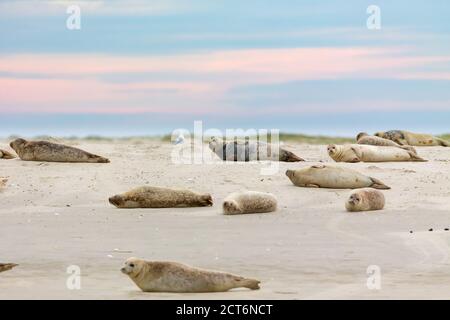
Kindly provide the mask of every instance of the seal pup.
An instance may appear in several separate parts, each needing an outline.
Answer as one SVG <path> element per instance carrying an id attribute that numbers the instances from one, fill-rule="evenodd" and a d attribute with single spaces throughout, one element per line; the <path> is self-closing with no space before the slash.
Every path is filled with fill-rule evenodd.
<path id="1" fill-rule="evenodd" d="M 385 202 L 385 198 L 382 192 L 378 190 L 371 188 L 363 188 L 357 189 L 352 191 L 345 205 L 347 210 L 351 212 L 363 211 L 380 210 L 384 208 Z"/>
<path id="2" fill-rule="evenodd" d="M 339 145 L 332 144 L 327 146 L 327 152 L 332 159 L 337 162 L 349 162 L 353 163 L 358 162 L 382 162 L 405 161 L 412 161 L 424 162 L 428 161 L 420 157 L 415 153 L 411 151 L 394 147 L 378 146 L 357 144 Z"/>
<path id="3" fill-rule="evenodd" d="M 0 263 L 0 272 L 2 272 L 10 270 L 15 267 L 19 265 L 18 264 L 12 263 Z"/>
<path id="4" fill-rule="evenodd" d="M 225 161 L 246 161 L 244 162 L 253 161 L 266 160 L 288 162 L 293 162 L 306 161 L 299 157 L 292 152 L 279 147 L 274 144 L 256 141 L 238 141 L 226 142 L 216 137 L 211 137 L 209 144 L 209 148 L 221 159 Z"/>
<path id="5" fill-rule="evenodd" d="M 328 188 L 341 189 L 353 189 L 366 187 L 370 187 L 378 189 L 391 189 L 389 187 L 379 180 L 362 174 L 354 170 L 346 168 L 323 165 L 316 165 L 296 170 L 287 170 L 286 174 L 294 185 L 301 187 Z"/>
<path id="6" fill-rule="evenodd" d="M 212 206 L 213 202 L 212 198 L 210 194 L 201 194 L 188 190 L 181 190 L 158 187 L 144 186 L 129 191 L 123 194 L 113 196 L 109 198 L 109 202 L 113 205 L 119 208 L 126 208 L 130 209 L 135 208 L 163 208 L 186 207 L 191 207 Z"/>
<path id="7" fill-rule="evenodd" d="M 408 150 L 417 154 L 417 153 L 414 147 L 407 145 L 401 145 L 391 140 L 383 138 L 376 136 L 372 136 L 367 133 L 363 132 L 362 132 L 357 135 L 356 140 L 357 140 L 357 144 L 369 145 L 380 146 L 388 146 L 397 147 L 403 149 Z"/>
<path id="8" fill-rule="evenodd" d="M 130 258 L 125 261 L 125 266 L 121 268 L 121 272 L 129 276 L 134 283 L 144 292 L 162 292 L 185 293 L 220 292 L 224 292 L 234 288 L 247 288 L 253 290 L 258 290 L 260 281 L 222 272 L 205 270 L 188 266 L 180 263 L 172 262 L 148 261 L 136 258 Z"/>
<path id="9" fill-rule="evenodd" d="M 13 159 L 16 157 L 13 154 L 7 151 L 0 149 L 0 159 Z"/>
<path id="10" fill-rule="evenodd" d="M 450 142 L 446 141 L 442 139 L 429 134 L 414 133 L 402 130 L 391 130 L 386 132 L 379 132 L 375 133 L 375 137 L 376 136 L 391 140 L 401 145 L 420 146 L 439 146 L 450 147 Z"/>
<path id="11" fill-rule="evenodd" d="M 95 163 L 109 163 L 110 161 L 105 158 L 85 151 L 80 149 L 60 144 L 44 141 L 28 141 L 24 139 L 16 139 L 10 143 L 11 148 L 17 153 L 21 160 L 28 161 L 57 162 L 67 162 L 76 163 L 80 162 Z"/>
<path id="12" fill-rule="evenodd" d="M 5 178 L 0 177 L 0 191 L 4 186 L 5 188 L 7 181 L 8 183 L 8 179 L 6 178 Z"/>
<path id="13" fill-rule="evenodd" d="M 276 211 L 277 205 L 277 199 L 273 194 L 269 193 L 254 191 L 246 191 L 240 192 L 232 193 L 225 198 L 223 204 L 223 213 L 226 215 L 244 214 L 253 213 L 263 213 Z"/>

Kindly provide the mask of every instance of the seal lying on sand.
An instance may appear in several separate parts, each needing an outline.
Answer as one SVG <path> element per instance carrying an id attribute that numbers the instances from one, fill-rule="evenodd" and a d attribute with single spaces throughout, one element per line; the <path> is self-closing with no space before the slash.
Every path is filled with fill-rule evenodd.
<path id="1" fill-rule="evenodd" d="M 426 162 L 426 160 L 420 157 L 414 152 L 395 147 L 376 146 L 355 144 L 343 145 L 336 145 L 332 144 L 327 146 L 327 151 L 330 157 L 337 162 L 379 162 L 406 161 L 413 161 Z"/>
<path id="2" fill-rule="evenodd" d="M 357 144 L 369 145 L 380 146 L 389 146 L 396 147 L 407 150 L 413 152 L 417 154 L 417 153 L 414 147 L 406 145 L 403 146 L 391 140 L 383 138 L 376 136 L 371 136 L 364 132 L 362 132 L 357 135 L 356 140 L 357 140 Z"/>
<path id="3" fill-rule="evenodd" d="M 274 144 L 254 141 L 238 141 L 226 142 L 216 137 L 212 137 L 209 143 L 209 148 L 221 159 L 227 161 L 248 161 L 267 160 L 289 162 L 293 162 L 304 161 L 304 160 L 291 152 L 281 148 Z"/>
<path id="4" fill-rule="evenodd" d="M 382 192 L 378 190 L 371 188 L 363 188 L 361 189 L 357 189 L 352 191 L 349 198 L 346 202 L 346 209 L 351 212 L 361 211 L 380 210 L 384 208 L 385 202 L 385 198 Z"/>
<path id="5" fill-rule="evenodd" d="M 382 182 L 374 178 L 366 176 L 354 170 L 345 168 L 323 165 L 316 165 L 314 166 L 308 167 L 296 170 L 287 170 L 286 174 L 295 186 L 304 187 L 347 189 L 352 189 L 368 187 L 379 189 L 391 189 Z"/>
<path id="6" fill-rule="evenodd" d="M 13 159 L 16 157 L 13 154 L 7 151 L 0 149 L 0 159 Z"/>
<path id="7" fill-rule="evenodd" d="M 28 161 L 58 162 L 68 162 L 75 163 L 79 162 L 96 163 L 109 163 L 110 161 L 103 157 L 89 153 L 80 149 L 60 144 L 44 141 L 27 141 L 23 139 L 16 139 L 10 143 L 11 148 L 18 154 L 21 160 Z"/>
<path id="8" fill-rule="evenodd" d="M 180 190 L 157 187 L 144 186 L 132 190 L 120 195 L 116 195 L 108 199 L 110 203 L 119 208 L 162 208 L 185 207 L 191 207 L 212 206 L 213 202 L 212 198 L 210 194 L 201 194 L 188 190 Z"/>
<path id="9" fill-rule="evenodd" d="M 15 267 L 19 265 L 18 264 L 12 263 L 0 263 L 0 272 L 2 272 L 10 270 Z"/>
<path id="10" fill-rule="evenodd" d="M 144 292 L 166 292 L 189 293 L 214 292 L 224 292 L 234 288 L 248 288 L 252 290 L 258 290 L 260 281 L 222 272 L 205 270 L 195 268 L 182 264 L 174 262 L 157 262 L 147 261 L 135 258 L 130 258 L 126 260 L 125 265 L 121 270 L 124 274 L 128 275 L 137 286 Z"/>
<path id="11" fill-rule="evenodd" d="M 385 132 L 379 132 L 375 133 L 375 137 L 376 136 L 391 140 L 401 145 L 420 146 L 441 146 L 450 147 L 450 143 L 440 138 L 435 137 L 432 135 L 428 134 L 414 133 L 406 131 L 400 130 L 392 130 Z"/>
<path id="12" fill-rule="evenodd" d="M 246 192 L 232 193 L 226 197 L 223 203 L 223 211 L 225 215 L 245 214 L 250 213 L 261 213 L 272 212 L 276 210 L 277 206 L 277 201 L 276 197 L 272 194 L 263 192 L 251 191 L 244 191 Z"/>

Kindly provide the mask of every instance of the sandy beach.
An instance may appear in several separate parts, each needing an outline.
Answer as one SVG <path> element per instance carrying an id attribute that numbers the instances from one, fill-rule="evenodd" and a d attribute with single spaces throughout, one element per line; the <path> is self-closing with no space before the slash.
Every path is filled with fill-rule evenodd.
<path id="1" fill-rule="evenodd" d="M 0 274 L 0 299 L 321 299 L 449 299 L 448 280 L 450 276 L 449 244 L 450 240 L 450 216 L 450 148 L 436 147 L 417 148 L 420 155 L 431 161 L 422 163 L 417 162 L 336 164 L 356 169 L 365 174 L 380 179 L 393 189 L 385 191 L 386 207 L 381 212 L 349 213 L 345 211 L 344 203 L 351 190 L 312 189 L 295 187 L 284 174 L 285 170 L 305 167 L 320 163 L 333 163 L 326 153 L 326 146 L 287 143 L 286 147 L 308 161 L 295 163 L 281 163 L 278 174 L 267 176 L 260 175 L 261 163 L 230 164 L 173 164 L 171 160 L 172 145 L 167 142 L 137 139 L 132 141 L 70 141 L 71 145 L 110 158 L 110 164 L 81 164 L 26 162 L 18 160 L 0 160 L 0 176 L 10 179 L 0 195 L 0 262 L 12 262 L 20 264 L 15 269 Z M 153 260 L 177 261 L 203 268 L 216 269 L 259 279 L 262 283 L 259 291 L 238 290 L 224 293 L 204 294 L 177 294 L 143 293 L 119 270 L 125 259 L 133 256 Z M 200 208 L 119 210 L 108 203 L 108 197 L 142 185 L 186 188 L 212 194 L 215 206 Z M 270 192 L 278 196 L 279 206 L 277 213 L 234 216 L 222 216 L 221 202 L 229 193 L 245 189 Z M 81 270 L 81 290 L 69 290 L 66 285 L 69 265 L 78 265 Z M 381 288 L 373 291 L 367 287 L 367 267 L 377 265 L 381 271 Z M 8 149 L 8 141 L 1 140 L 0 148 Z"/>

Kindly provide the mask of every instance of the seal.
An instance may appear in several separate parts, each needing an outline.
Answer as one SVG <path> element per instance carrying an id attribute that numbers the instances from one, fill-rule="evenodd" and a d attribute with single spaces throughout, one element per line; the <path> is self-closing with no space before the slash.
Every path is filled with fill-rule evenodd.
<path id="1" fill-rule="evenodd" d="M 181 190 L 158 187 L 145 186 L 136 188 L 123 194 L 114 196 L 109 198 L 109 202 L 113 205 L 119 208 L 125 208 L 129 209 L 138 208 L 163 208 L 186 207 L 191 207 L 212 206 L 213 202 L 212 198 L 210 194 L 201 194 L 188 190 Z"/>
<path id="2" fill-rule="evenodd" d="M 122 273 L 128 275 L 135 284 L 144 292 L 162 292 L 185 293 L 220 292 L 224 292 L 234 288 L 247 288 L 253 290 L 258 290 L 260 281 L 218 271 L 212 271 L 191 267 L 180 263 L 159 261 L 147 261 L 136 258 L 130 258 L 125 261 L 125 265 L 121 269 Z"/>
<path id="3" fill-rule="evenodd" d="M 402 130 L 391 130 L 386 132 L 379 132 L 375 133 L 375 137 L 376 136 L 391 140 L 401 145 L 420 146 L 439 146 L 450 147 L 450 143 L 442 139 L 429 134 L 415 133 L 410 132 Z"/>
<path id="4" fill-rule="evenodd" d="M 223 203 L 223 211 L 225 215 L 247 214 L 250 213 L 264 213 L 276 211 L 277 207 L 277 199 L 273 194 L 269 193 L 254 191 L 246 191 L 242 192 L 232 193 L 226 197 Z"/>
<path id="5" fill-rule="evenodd" d="M 11 148 L 18 154 L 21 160 L 28 161 L 57 162 L 66 162 L 77 163 L 81 162 L 92 163 L 109 163 L 110 161 L 103 157 L 96 155 L 90 153 L 80 149 L 60 144 L 44 141 L 28 141 L 24 139 L 16 139 L 10 143 Z"/>
<path id="6" fill-rule="evenodd" d="M 0 272 L 2 272 L 10 270 L 15 267 L 19 265 L 18 264 L 12 263 L 0 263 Z"/>
<path id="7" fill-rule="evenodd" d="M 389 146 L 396 147 L 407 150 L 413 152 L 417 154 L 417 153 L 414 147 L 407 145 L 401 145 L 391 140 L 383 138 L 376 136 L 372 136 L 364 132 L 362 132 L 357 135 L 356 140 L 357 140 L 357 144 L 369 145 L 380 146 Z"/>
<path id="8" fill-rule="evenodd" d="M 0 159 L 13 159 L 16 157 L 13 154 L 7 151 L 0 149 Z"/>
<path id="9" fill-rule="evenodd" d="M 345 205 L 347 210 L 351 212 L 363 211 L 380 210 L 384 208 L 385 202 L 385 198 L 382 192 L 378 190 L 371 188 L 363 188 L 357 189 L 352 191 L 348 200 L 347 200 Z"/>
<path id="10" fill-rule="evenodd" d="M 329 188 L 340 189 L 354 189 L 368 187 L 379 189 L 391 189 L 389 187 L 379 180 L 371 177 L 366 176 L 354 170 L 346 168 L 323 165 L 316 165 L 296 170 L 287 170 L 286 174 L 294 185 L 301 187 Z"/>
<path id="11" fill-rule="evenodd" d="M 327 148 L 327 152 L 332 159 L 337 162 L 349 162 L 353 163 L 358 162 L 382 162 L 405 161 L 410 161 L 424 162 L 428 161 L 420 157 L 414 152 L 395 147 L 391 147 L 355 144 L 341 145 L 330 144 Z"/>
<path id="12" fill-rule="evenodd" d="M 274 144 L 256 141 L 238 141 L 226 142 L 216 137 L 212 137 L 209 143 L 209 148 L 221 159 L 225 161 L 246 161 L 244 162 L 253 161 L 266 160 L 288 162 L 293 162 L 306 161 L 299 157 L 292 152 L 279 147 Z"/>

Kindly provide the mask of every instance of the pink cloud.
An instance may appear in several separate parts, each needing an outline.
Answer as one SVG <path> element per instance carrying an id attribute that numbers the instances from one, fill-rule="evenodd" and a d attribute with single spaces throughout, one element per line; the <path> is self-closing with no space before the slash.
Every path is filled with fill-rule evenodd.
<path id="1" fill-rule="evenodd" d="M 289 49 L 269 49 L 235 50 L 193 54 L 161 56 L 115 56 L 91 55 L 2 55 L 0 61 L 0 72 L 13 76 L 0 78 L 0 111 L 16 111 L 21 108 L 25 111 L 86 112 L 187 112 L 215 112 L 222 107 L 221 102 L 230 88 L 245 85 L 267 84 L 300 80 L 358 78 L 442 79 L 450 79 L 447 72 L 435 73 L 421 71 L 425 66 L 439 64 L 448 65 L 450 57 L 444 56 L 413 56 L 404 54 L 405 48 L 291 48 Z M 140 72 L 155 73 L 165 72 L 184 74 L 183 80 L 153 81 L 146 80 L 132 83 L 112 83 L 99 80 L 101 75 L 136 73 Z M 208 80 L 200 80 L 192 75 L 208 75 Z M 37 79 L 26 78 L 31 74 L 39 74 L 42 78 Z"/>

